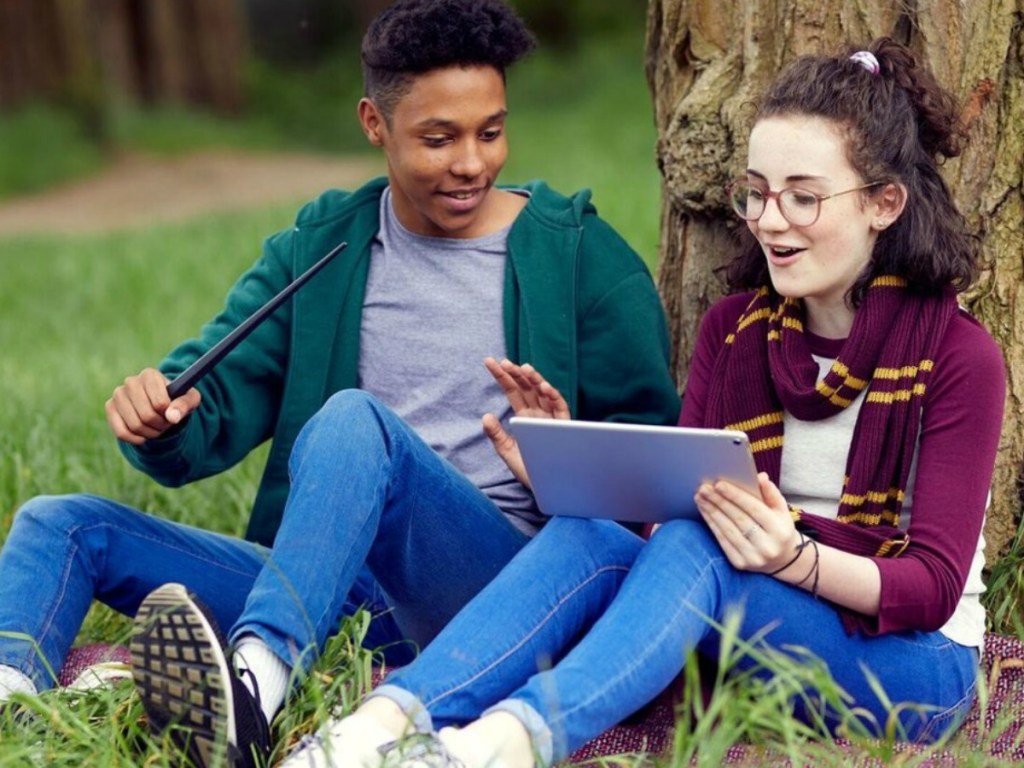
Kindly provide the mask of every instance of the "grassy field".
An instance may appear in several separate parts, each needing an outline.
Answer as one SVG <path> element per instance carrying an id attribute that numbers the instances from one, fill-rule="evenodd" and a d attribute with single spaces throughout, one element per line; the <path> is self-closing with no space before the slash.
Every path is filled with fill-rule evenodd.
<path id="1" fill-rule="evenodd" d="M 8 530 L 14 511 L 36 494 L 86 491 L 111 497 L 162 516 L 234 534 L 243 530 L 263 457 L 261 450 L 227 474 L 178 490 L 163 489 L 130 469 L 117 452 L 104 421 L 103 402 L 123 377 L 153 363 L 214 313 L 235 276 L 254 260 L 263 236 L 288 224 L 296 206 L 292 202 L 240 214 L 208 216 L 181 225 L 83 237 L 35 237 L 0 240 L 0 539 Z M 634 38 L 586 50 L 572 63 L 537 56 L 510 78 L 512 157 L 503 180 L 511 183 L 541 176 L 563 190 L 591 186 L 599 209 L 653 266 L 655 260 L 660 187 L 653 162 L 654 131 L 642 77 L 639 46 Z M 88 694 L 56 692 L 0 710 L 0 766 L 156 766 L 172 764 L 167 746 L 146 737 L 139 707 L 129 684 Z M 672 764 L 719 765 L 730 744 L 749 739 L 795 761 L 830 766 L 850 763 L 816 729 L 797 724 L 787 715 L 789 698 L 805 684 L 813 684 L 842 712 L 842 696 L 821 666 L 765 657 L 762 661 L 778 670 L 778 682 L 765 687 L 746 680 L 720 680 L 703 718 L 682 718 L 671 758 Z M 363 628 L 359 617 L 333 642 L 313 674 L 276 723 L 277 736 L 291 743 L 335 702 L 349 707 L 367 683 L 370 657 L 355 647 Z M 1008 620 L 1018 610 L 1019 556 L 997 570 L 999 588 L 989 598 Z M 91 614 L 80 639 L 124 642 L 127 622 L 99 608 Z M 861 746 L 860 758 L 893 759 L 892 743 L 865 741 L 854 729 L 849 736 Z M 993 764 L 956 739 L 945 747 L 960 752 L 963 765 Z M 210 142 L 224 141 L 225 129 L 209 128 Z M 920 763 L 925 755 L 898 757 L 906 766 Z M 743 649 L 726 642 L 726 657 Z"/>

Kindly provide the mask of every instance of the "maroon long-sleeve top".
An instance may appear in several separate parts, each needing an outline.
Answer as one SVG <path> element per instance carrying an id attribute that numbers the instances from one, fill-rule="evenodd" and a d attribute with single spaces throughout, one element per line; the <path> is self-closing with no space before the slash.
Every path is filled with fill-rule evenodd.
<path id="1" fill-rule="evenodd" d="M 898 558 L 874 558 L 881 574 L 881 603 L 872 634 L 914 629 L 927 631 L 941 629 L 954 613 L 962 596 L 979 543 L 1001 429 L 1005 391 L 1005 369 L 1000 349 L 985 329 L 967 313 L 960 312 L 947 329 L 923 403 L 914 491 L 909 526 L 910 545 Z M 748 293 L 728 297 L 715 304 L 703 318 L 689 374 L 679 425 L 703 427 L 710 378 L 717 355 L 752 295 Z M 835 358 L 844 342 L 807 335 L 813 354 L 826 358 Z"/>

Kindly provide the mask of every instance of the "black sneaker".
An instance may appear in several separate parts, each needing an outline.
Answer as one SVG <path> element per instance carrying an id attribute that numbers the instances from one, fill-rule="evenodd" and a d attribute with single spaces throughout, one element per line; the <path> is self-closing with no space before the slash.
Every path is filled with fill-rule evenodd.
<path id="1" fill-rule="evenodd" d="M 269 726 L 260 708 L 257 687 L 255 697 L 238 676 L 225 653 L 226 644 L 210 611 L 181 584 L 169 583 L 156 589 L 141 603 L 133 624 L 133 637 L 130 645 L 134 683 L 147 714 L 151 731 L 159 735 L 166 731 L 194 765 L 200 767 L 228 765 L 240 768 L 256 768 L 266 765 L 270 750 Z"/>

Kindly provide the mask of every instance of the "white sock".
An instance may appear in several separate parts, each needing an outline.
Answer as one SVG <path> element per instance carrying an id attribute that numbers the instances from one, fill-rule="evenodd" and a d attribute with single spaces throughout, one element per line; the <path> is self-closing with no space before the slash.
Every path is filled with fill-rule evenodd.
<path id="1" fill-rule="evenodd" d="M 19 670 L 11 666 L 4 665 L 0 665 L 0 702 L 8 700 L 13 693 L 24 693 L 32 695 L 36 695 L 38 691 L 35 685 L 29 677 Z"/>
<path id="2" fill-rule="evenodd" d="M 447 749 L 468 768 L 533 768 L 535 763 L 532 743 L 528 732 L 520 720 L 509 712 L 497 711 L 475 721 L 460 729 L 451 727 L 442 728 L 437 736 Z"/>
<path id="3" fill-rule="evenodd" d="M 291 670 L 257 635 L 244 635 L 235 646 L 232 661 L 237 671 L 248 669 L 253 676 L 244 675 L 240 677 L 252 694 L 257 694 L 253 687 L 253 677 L 258 687 L 260 705 L 268 723 L 272 721 L 273 717 L 283 704 L 287 693 Z"/>

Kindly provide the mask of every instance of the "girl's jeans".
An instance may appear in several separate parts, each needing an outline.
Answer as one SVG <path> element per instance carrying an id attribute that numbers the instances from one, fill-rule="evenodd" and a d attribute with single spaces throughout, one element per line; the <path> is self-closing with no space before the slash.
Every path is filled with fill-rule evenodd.
<path id="1" fill-rule="evenodd" d="M 104 499 L 82 495 L 36 498 L 20 508 L 0 556 L 0 663 L 21 669 L 41 689 L 52 684 L 94 597 L 123 613 L 133 615 L 142 599 L 163 582 L 180 582 L 198 595 L 233 639 L 255 633 L 287 664 L 306 666 L 344 616 L 365 605 L 378 615 L 364 644 L 374 648 L 406 640 L 423 645 L 529 541 L 480 490 L 418 438 L 404 422 L 364 392 L 349 389 L 332 397 L 298 436 L 289 462 L 292 482 L 284 517 L 272 548 L 155 518 Z M 406 661 L 411 655 L 408 644 L 392 649 L 391 662 Z"/>
<path id="2" fill-rule="evenodd" d="M 543 765 L 562 760 L 592 738 L 643 706 L 673 682 L 692 649 L 716 659 L 719 636 L 707 619 L 721 622 L 731 608 L 742 609 L 740 638 L 760 636 L 773 648 L 803 647 L 827 663 L 832 676 L 864 711 L 864 724 L 881 736 L 892 711 L 872 686 L 873 674 L 891 704 L 914 703 L 895 714 L 905 738 L 929 742 L 960 723 L 973 702 L 978 659 L 976 650 L 952 642 L 938 632 L 904 632 L 876 637 L 848 636 L 833 606 L 768 576 L 735 570 L 701 521 L 678 520 L 661 526 L 648 543 L 612 522 L 555 517 L 482 593 L 472 600 L 412 664 L 392 673 L 374 695 L 385 695 L 397 702 L 422 731 L 464 723 L 494 708 L 513 712 L 527 727 Z M 755 665 L 748 657 L 739 668 Z"/>

